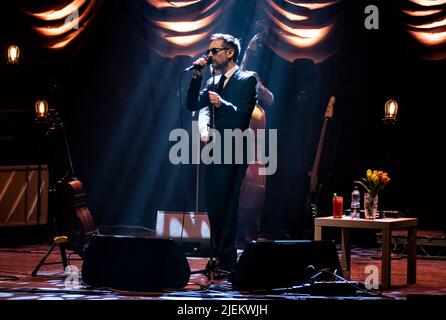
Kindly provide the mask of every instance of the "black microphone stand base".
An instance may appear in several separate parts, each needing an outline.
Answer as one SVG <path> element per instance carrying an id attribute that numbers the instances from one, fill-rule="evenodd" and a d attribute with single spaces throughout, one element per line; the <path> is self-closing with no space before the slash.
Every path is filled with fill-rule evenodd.
<path id="1" fill-rule="evenodd" d="M 199 270 L 198 270 L 191 272 L 191 275 L 196 274 L 201 274 L 205 275 L 210 282 L 211 284 L 215 283 L 215 280 L 220 280 L 229 279 L 231 274 L 231 272 L 217 268 L 217 261 L 214 259 L 210 259 L 207 263 L 205 269 Z"/>

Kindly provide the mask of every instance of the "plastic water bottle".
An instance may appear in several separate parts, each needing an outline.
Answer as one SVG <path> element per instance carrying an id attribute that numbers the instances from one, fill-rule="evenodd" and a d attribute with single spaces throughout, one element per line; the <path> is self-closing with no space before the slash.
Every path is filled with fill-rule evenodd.
<path id="1" fill-rule="evenodd" d="M 351 210 L 350 217 L 354 219 L 355 219 L 359 218 L 360 202 L 360 200 L 361 196 L 357 186 L 355 186 L 351 195 Z"/>

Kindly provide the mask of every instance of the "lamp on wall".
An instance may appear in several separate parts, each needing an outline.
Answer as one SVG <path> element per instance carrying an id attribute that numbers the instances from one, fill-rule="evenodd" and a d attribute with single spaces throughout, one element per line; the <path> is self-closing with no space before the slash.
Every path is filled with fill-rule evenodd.
<path id="1" fill-rule="evenodd" d="M 17 64 L 19 63 L 20 53 L 20 48 L 16 45 L 13 44 L 8 47 L 8 63 L 11 64 Z"/>
<path id="2" fill-rule="evenodd" d="M 386 123 L 390 123 L 392 124 L 396 122 L 397 120 L 398 108 L 398 104 L 395 100 L 391 99 L 390 99 L 385 103 L 384 110 L 384 117 L 383 121 Z"/>

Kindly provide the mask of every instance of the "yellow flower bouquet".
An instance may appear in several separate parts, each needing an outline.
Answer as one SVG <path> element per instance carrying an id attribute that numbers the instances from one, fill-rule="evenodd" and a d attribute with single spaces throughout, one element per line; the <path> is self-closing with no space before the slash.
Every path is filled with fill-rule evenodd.
<path id="1" fill-rule="evenodd" d="M 363 187 L 367 192 L 364 196 L 364 200 L 365 216 L 366 219 L 374 219 L 377 209 L 378 195 L 390 181 L 390 177 L 389 177 L 387 172 L 382 171 L 378 170 L 374 170 L 368 169 L 366 173 L 366 177 L 361 179 L 360 181 L 354 181 Z"/>

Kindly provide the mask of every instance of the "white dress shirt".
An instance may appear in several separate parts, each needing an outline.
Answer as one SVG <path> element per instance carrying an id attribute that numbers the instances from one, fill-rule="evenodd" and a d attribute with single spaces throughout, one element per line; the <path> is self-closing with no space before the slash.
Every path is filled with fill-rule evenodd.
<path id="1" fill-rule="evenodd" d="M 210 122 L 211 114 L 209 108 L 210 107 L 208 107 L 200 109 L 198 117 L 198 129 L 199 127 L 200 136 L 202 141 L 207 141 L 209 134 Z M 239 65 L 235 65 L 234 67 L 227 71 L 224 75 L 226 78 L 224 82 L 223 88 L 225 87 L 233 74 L 239 69 Z"/>

